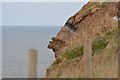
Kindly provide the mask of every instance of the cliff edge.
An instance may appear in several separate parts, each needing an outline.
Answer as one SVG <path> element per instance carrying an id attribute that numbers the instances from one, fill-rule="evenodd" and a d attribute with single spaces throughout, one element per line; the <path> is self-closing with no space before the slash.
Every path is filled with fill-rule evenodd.
<path id="1" fill-rule="evenodd" d="M 47 70 L 46 78 L 93 78 L 117 78 L 118 76 L 118 30 L 119 12 L 120 14 L 119 8 L 120 4 L 116 2 L 88 2 L 82 9 L 68 19 L 64 26 L 63 26 L 59 32 L 56 36 L 52 38 L 48 46 L 48 48 L 52 49 L 55 54 L 55 56 L 56 60 L 54 62 Z"/>

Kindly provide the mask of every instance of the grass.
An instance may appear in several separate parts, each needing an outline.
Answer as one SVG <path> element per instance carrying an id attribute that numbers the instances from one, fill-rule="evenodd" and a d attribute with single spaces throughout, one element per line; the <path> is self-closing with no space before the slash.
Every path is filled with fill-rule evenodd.
<path id="1" fill-rule="evenodd" d="M 103 37 L 100 37 L 99 35 L 93 40 L 92 45 L 92 55 L 94 55 L 96 53 L 100 52 L 105 48 L 107 47 L 108 42 L 112 41 L 110 40 L 114 38 L 115 40 L 118 39 L 120 33 L 119 32 L 118 28 L 117 28 L 111 32 L 107 32 Z"/>
<path id="2" fill-rule="evenodd" d="M 83 56 L 83 45 L 82 47 L 78 47 L 74 49 L 70 50 L 66 50 L 65 54 L 64 54 L 67 59 L 73 59 L 81 56 L 82 54 Z"/>
<path id="3" fill-rule="evenodd" d="M 99 53 L 104 50 L 107 46 L 109 41 L 113 38 L 118 38 L 118 30 L 113 30 L 115 31 L 106 33 L 106 35 L 102 37 L 100 36 L 98 36 L 93 40 L 92 45 L 92 56 L 97 53 Z M 83 51 L 83 46 L 79 47 L 78 47 L 71 50 L 66 50 L 65 54 L 64 55 L 65 58 L 69 59 L 73 59 L 81 56 L 81 54 L 82 56 L 84 52 Z"/>
<path id="4" fill-rule="evenodd" d="M 92 43 L 92 55 L 94 55 L 94 54 L 99 52 L 103 50 L 105 47 L 106 49 L 106 47 L 108 43 L 109 42 L 105 41 L 107 40 L 102 37 L 97 37 Z"/>

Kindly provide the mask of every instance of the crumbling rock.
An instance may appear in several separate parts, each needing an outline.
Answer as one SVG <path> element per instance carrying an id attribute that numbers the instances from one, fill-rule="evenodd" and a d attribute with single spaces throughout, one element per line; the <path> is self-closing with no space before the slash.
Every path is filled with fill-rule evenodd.
<path id="1" fill-rule="evenodd" d="M 55 51 L 55 57 L 57 57 L 57 52 L 62 48 L 64 48 L 65 44 L 65 42 L 64 41 L 54 37 L 53 36 L 52 41 L 49 42 L 48 48 L 53 50 L 54 53 Z"/>
<path id="2" fill-rule="evenodd" d="M 55 54 L 56 59 L 54 63 L 50 67 L 46 76 L 47 77 L 80 77 L 84 78 L 83 73 L 84 70 L 83 69 L 84 62 L 82 61 L 84 60 L 82 56 L 80 57 L 76 60 L 76 58 L 71 61 L 65 59 L 62 54 L 64 54 L 66 50 L 71 50 L 76 48 L 77 47 L 82 47 L 85 42 L 87 47 L 87 39 L 91 38 L 91 43 L 97 36 L 104 37 L 105 37 L 106 34 L 111 35 L 108 33 L 111 33 L 117 29 L 118 27 L 118 20 L 115 20 L 114 17 L 119 17 L 120 10 L 118 10 L 118 7 L 120 7 L 120 2 L 119 4 L 114 2 L 105 3 L 93 2 L 88 2 L 82 9 L 68 19 L 64 26 L 61 29 L 56 36 L 52 38 L 48 46 L 48 48 L 52 49 Z M 112 44 L 114 45 L 114 48 L 110 47 L 107 47 L 104 52 L 99 52 L 99 55 L 94 56 L 93 61 L 93 65 L 94 73 L 96 73 L 94 77 L 105 77 L 106 79 L 106 76 L 110 78 L 111 77 L 116 77 L 117 75 L 116 70 L 117 72 L 117 64 L 118 64 L 116 60 L 117 58 L 116 49 L 117 51 L 117 42 L 113 39 L 109 38 L 111 39 L 106 41 L 112 41 L 107 43 L 109 44 L 107 45 Z M 111 57 L 116 56 L 114 59 L 114 61 L 112 58 L 108 58 L 112 60 L 106 60 L 108 57 L 109 54 Z M 112 72 L 113 71 L 113 73 L 110 73 L 106 72 L 109 70 Z M 108 65 L 111 64 L 111 66 Z M 86 41 L 85 39 L 86 37 Z M 89 44 L 88 46 L 90 46 Z M 102 61 L 101 59 L 102 57 Z M 98 74 L 99 72 L 99 76 Z M 62 62 L 59 62 L 60 61 Z M 58 63 L 55 63 L 56 62 Z M 78 63 L 75 63 L 76 62 Z M 100 63 L 102 64 L 99 64 Z M 104 73 L 101 73 L 102 72 Z"/>

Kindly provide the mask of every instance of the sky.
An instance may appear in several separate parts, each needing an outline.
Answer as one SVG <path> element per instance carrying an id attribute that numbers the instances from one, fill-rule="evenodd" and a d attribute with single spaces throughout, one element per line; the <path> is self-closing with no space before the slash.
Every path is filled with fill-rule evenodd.
<path id="1" fill-rule="evenodd" d="M 61 0 L 61 2 L 54 2 L 55 1 L 51 2 L 27 2 L 28 0 L 25 0 L 24 1 L 27 1 L 25 2 L 20 2 L 20 0 L 15 0 L 17 1 L 13 0 L 9 0 L 9 3 L 8 0 L 2 0 L 2 2 L 0 2 L 0 66 L 1 64 L 0 69 L 0 78 L 2 75 L 2 67 L 1 69 L 2 65 L 1 66 L 2 62 L 2 27 L 9 26 L 9 27 L 13 26 L 17 27 L 22 26 L 60 26 L 64 25 L 64 24 L 68 18 L 74 14 L 78 11 L 80 10 L 80 8 L 87 2 L 62 2 L 64 0 Z M 30 1 L 34 1 L 33 0 L 29 0 Z M 34 0 L 35 1 L 37 1 L 38 0 Z M 43 0 L 46 1 L 48 0 Z M 72 0 L 70 0 L 72 1 L 74 0 Z M 22 1 L 23 1 L 23 0 L 21 0 Z M 39 0 L 40 1 L 42 0 Z M 78 0 L 75 0 L 76 1 Z"/>
<path id="2" fill-rule="evenodd" d="M 60 26 L 64 25 L 64 24 L 68 18 L 74 14 L 78 11 L 79 11 L 82 6 L 86 4 L 86 2 L 3 2 L 2 5 L 2 25 L 5 26 Z"/>
<path id="3" fill-rule="evenodd" d="M 2 26 L 1 28 L 2 24 L 2 4 L 0 2 L 0 79 L 2 79 Z"/>
<path id="4" fill-rule="evenodd" d="M 93 2 L 101 2 L 105 1 L 110 2 L 116 2 L 120 1 L 120 0 L 0 0 L 3 2 L 84 2 L 88 1 Z"/>
<path id="5" fill-rule="evenodd" d="M 0 1 L 0 29 L 1 31 L 2 21 L 2 3 Z"/>
<path id="6" fill-rule="evenodd" d="M 0 0 L 3 2 L 85 2 L 89 0 L 87 0 Z"/>

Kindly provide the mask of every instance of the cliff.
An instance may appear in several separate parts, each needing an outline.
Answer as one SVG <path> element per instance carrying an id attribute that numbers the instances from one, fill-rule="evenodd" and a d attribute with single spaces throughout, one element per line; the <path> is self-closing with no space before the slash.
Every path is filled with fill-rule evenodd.
<path id="1" fill-rule="evenodd" d="M 68 19 L 64 26 L 61 29 L 56 36 L 52 38 L 48 46 L 48 48 L 52 49 L 55 54 L 56 61 L 55 59 L 54 63 L 47 69 L 47 71 L 46 77 L 49 78 L 96 78 L 114 78 L 118 77 L 118 20 L 119 14 L 117 13 L 120 13 L 118 8 L 120 7 L 119 3 L 115 2 L 88 2 L 82 9 Z"/>

